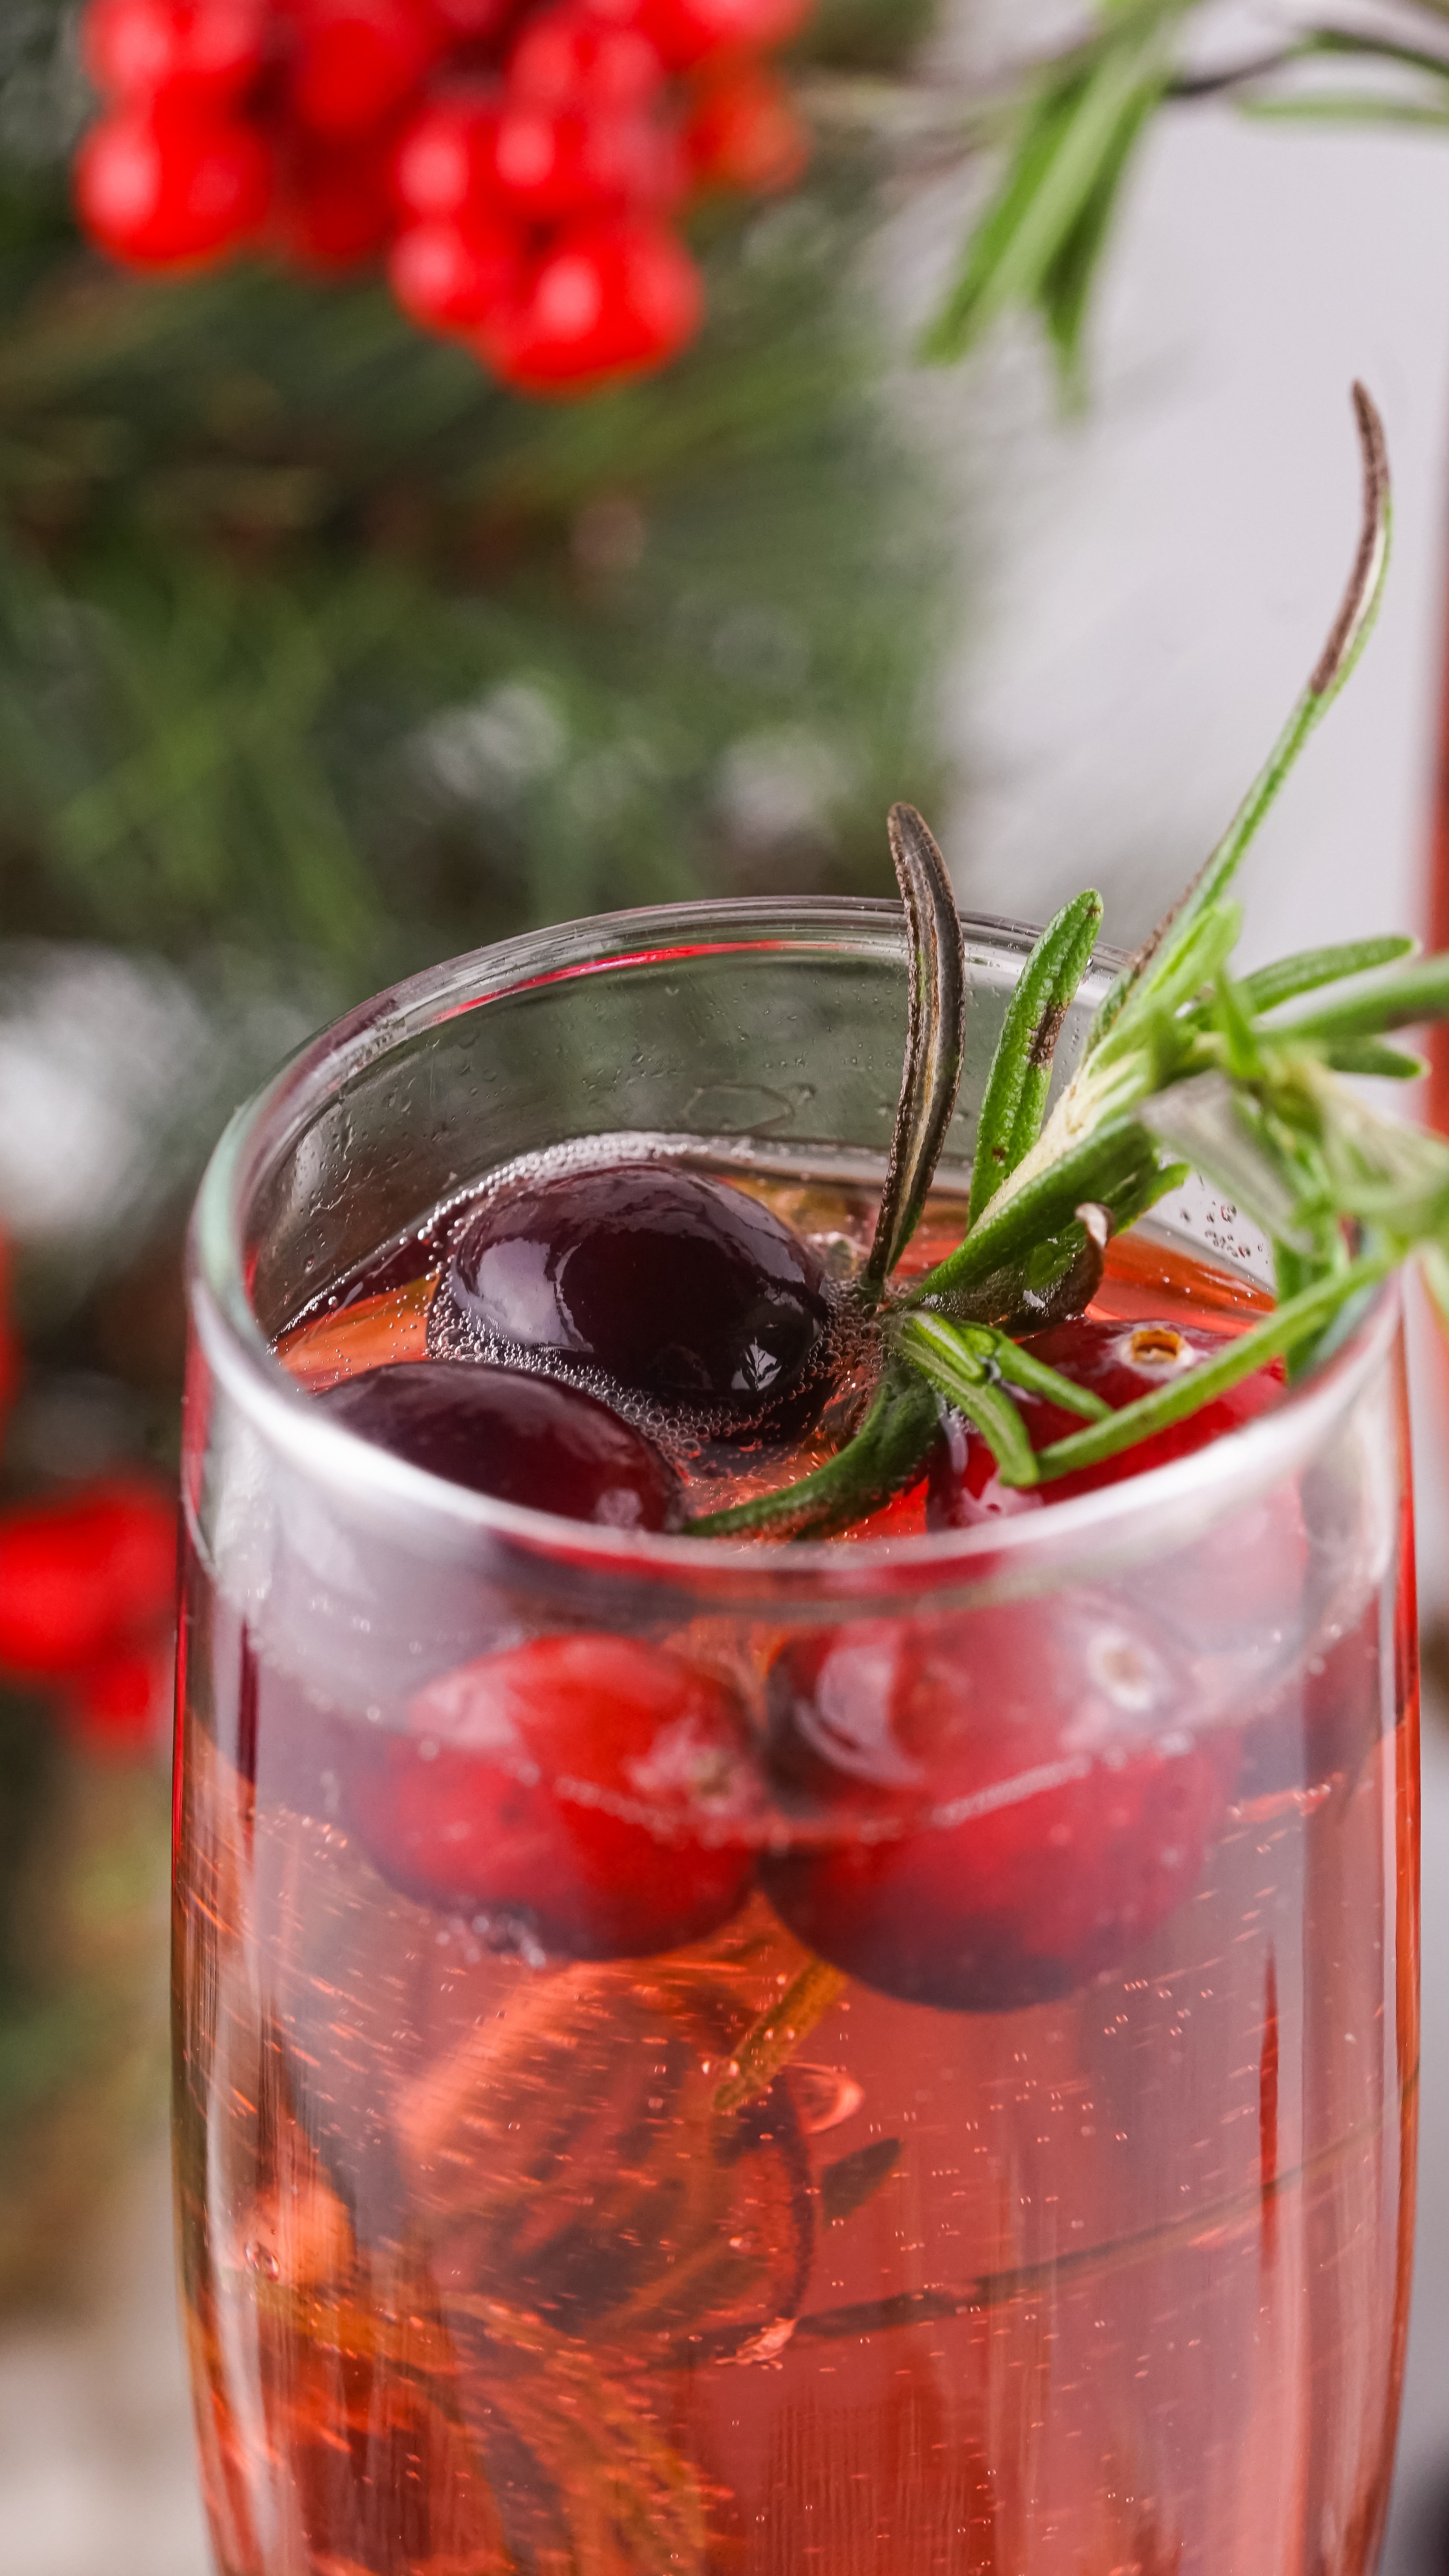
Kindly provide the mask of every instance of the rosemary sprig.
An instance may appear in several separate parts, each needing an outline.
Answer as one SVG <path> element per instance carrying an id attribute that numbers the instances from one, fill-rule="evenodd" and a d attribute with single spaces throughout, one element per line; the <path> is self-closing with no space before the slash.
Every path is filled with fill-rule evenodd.
<path id="1" fill-rule="evenodd" d="M 918 817 L 897 808 L 891 829 L 913 937 L 912 1027 L 889 1179 L 863 1290 L 881 1365 L 875 1394 L 853 1439 L 800 1483 L 691 1524 L 696 1534 L 816 1536 L 850 1525 L 916 1478 L 936 1436 L 942 1404 L 964 1415 L 991 1447 L 1003 1483 L 1027 1489 L 1099 1463 L 1181 1421 L 1278 1357 L 1293 1377 L 1313 1366 L 1361 1299 L 1413 1253 L 1423 1254 L 1430 1288 L 1449 1314 L 1449 1144 L 1380 1115 L 1344 1075 L 1413 1076 L 1418 1059 L 1387 1043 L 1388 1033 L 1449 1015 L 1449 957 L 1418 958 L 1410 940 L 1389 936 L 1301 953 L 1239 980 L 1230 967 L 1242 917 L 1231 887 L 1255 834 L 1363 648 L 1382 594 L 1391 524 L 1383 430 L 1368 394 L 1354 387 L 1364 471 L 1363 521 L 1352 574 L 1323 651 L 1248 797 L 1188 890 L 1108 991 L 1071 1077 L 1046 1115 L 1056 1040 L 1088 964 L 1102 908 L 1090 892 L 1065 907 L 1036 943 L 1007 1010 L 983 1100 L 966 1233 L 954 1252 L 892 1297 L 886 1284 L 922 1205 L 954 1102 L 961 1050 L 940 1035 L 953 1021 L 961 942 L 940 857 Z M 1231 1195 L 1273 1240 L 1280 1303 L 1263 1323 L 1140 1401 L 1113 1413 L 1022 1348 L 1019 1334 L 1091 1301 L 1110 1234 L 1131 1225 L 1193 1168 Z M 1029 1392 L 1085 1417 L 1085 1428 L 1036 1452 L 1013 1390 Z"/>
<path id="2" fill-rule="evenodd" d="M 1354 1262 L 1338 1274 L 1279 1306 L 1261 1325 L 1229 1342 L 1221 1353 L 1112 1415 L 1109 1420 L 1050 1445 L 1033 1460 L 1032 1483 L 1048 1481 L 1095 1465 L 1186 1419 L 1280 1356 L 1286 1356 L 1321 1334 L 1351 1300 L 1381 1283 L 1397 1265 L 1397 1255 L 1386 1253 Z M 1003 1481 L 1014 1481 L 1003 1468 Z"/>
<path id="3" fill-rule="evenodd" d="M 968 1215 L 974 1225 L 995 1193 L 1035 1144 L 1043 1126 L 1057 1039 L 1092 957 L 1104 912 L 1100 895 L 1088 890 L 1063 907 L 1033 950 L 1010 1002 L 980 1113 Z"/>
<path id="4" fill-rule="evenodd" d="M 1416 943 L 1405 935 L 1390 935 L 1299 953 L 1251 973 L 1240 986 L 1248 1008 L 1255 1014 L 1266 1012 L 1307 992 L 1317 990 L 1373 968 L 1396 962 L 1415 951 Z"/>
<path id="5" fill-rule="evenodd" d="M 860 1284 L 863 1301 L 874 1306 L 918 1224 L 958 1098 L 964 1054 L 965 982 L 961 935 L 949 878 L 941 853 L 919 813 L 900 803 L 891 810 L 888 827 L 892 857 L 906 915 L 911 967 L 907 1048 L 889 1166 L 874 1238 Z"/>
<path id="6" fill-rule="evenodd" d="M 888 1370 L 857 1433 L 834 1457 L 795 1485 L 694 1520 L 688 1526 L 690 1535 L 709 1537 L 825 1537 L 866 1516 L 912 1481 L 938 1435 L 939 1415 L 933 1391 L 921 1377 L 906 1369 Z"/>

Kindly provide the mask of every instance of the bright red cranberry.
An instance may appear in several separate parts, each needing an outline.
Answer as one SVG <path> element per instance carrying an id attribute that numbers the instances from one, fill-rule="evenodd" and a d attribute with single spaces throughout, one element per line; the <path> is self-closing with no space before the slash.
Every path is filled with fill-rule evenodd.
<path id="1" fill-rule="evenodd" d="M 803 1941 L 844 1970 L 892 1996 L 959 2010 L 1013 2010 L 1067 1993 L 1119 1962 L 1165 1922 L 1196 1886 L 1236 1768 L 1236 1738 L 1193 1737 L 1185 1728 L 1187 1684 L 1167 1642 L 1107 1601 L 1087 1594 L 981 1611 L 939 1628 L 883 1622 L 830 1632 L 787 1648 L 770 1676 L 770 1760 L 785 1802 L 808 1800 L 812 1827 L 793 1852 L 766 1861 L 763 1881 L 779 1913 Z"/>
<path id="2" fill-rule="evenodd" d="M 508 66 L 509 92 L 517 100 L 551 108 L 576 104 L 602 111 L 630 111 L 647 105 L 661 88 L 666 73 L 658 50 L 639 29 L 600 18 L 597 11 L 574 0 L 560 0 L 526 23 L 514 47 Z"/>
<path id="3" fill-rule="evenodd" d="M 103 1759 L 117 1761 L 143 1759 L 157 1754 L 165 1747 L 171 1708 L 174 1654 L 169 1635 L 151 1643 L 135 1642 L 114 1647 L 104 1658 L 64 1683 L 60 1701 L 61 1717 L 71 1735 L 91 1753 Z"/>
<path id="4" fill-rule="evenodd" d="M 653 209 L 668 204 L 679 188 L 683 160 L 670 130 L 641 115 L 602 114 L 573 107 L 543 107 L 508 103 L 500 114 L 489 139 L 489 183 L 514 215 L 527 222 L 546 224 L 615 212 L 628 204 Z"/>
<path id="5" fill-rule="evenodd" d="M 813 0 L 642 0 L 637 20 L 672 69 L 689 70 L 721 53 L 770 51 L 789 42 L 801 30 L 813 12 Z"/>
<path id="6" fill-rule="evenodd" d="M 408 224 L 395 238 L 388 264 L 389 283 L 400 306 L 421 328 L 467 334 L 483 326 L 516 296 L 525 270 L 525 247 L 518 230 L 503 219 L 483 211 L 466 218 L 440 218 Z"/>
<path id="7" fill-rule="evenodd" d="M 302 124 L 329 136 L 356 133 L 379 125 L 400 110 L 416 90 L 442 46 L 443 34 L 427 10 L 406 0 L 302 0 L 295 14 L 286 96 L 290 113 Z"/>
<path id="8" fill-rule="evenodd" d="M 966 1527 L 991 1518 L 1032 1511 L 1091 1492 L 1195 1452 L 1269 1410 L 1282 1391 L 1282 1364 L 1276 1361 L 1188 1419 L 1096 1465 L 1028 1490 L 1002 1486 L 988 1446 L 957 1417 L 933 1457 L 928 1522 L 932 1528 Z M 1081 1317 L 1025 1338 L 1024 1349 L 1117 1409 L 1165 1386 L 1204 1358 L 1222 1353 L 1223 1336 L 1172 1322 L 1125 1323 Z M 1020 1390 L 1012 1389 L 1037 1451 L 1084 1429 L 1082 1418 Z"/>
<path id="9" fill-rule="evenodd" d="M 92 0 L 82 24 L 86 67 L 98 88 L 121 99 L 144 100 L 164 93 L 169 98 L 213 113 L 235 104 L 261 73 L 267 52 L 267 18 L 263 0 Z"/>
<path id="10" fill-rule="evenodd" d="M 747 1722 L 729 1688 L 671 1653 L 613 1635 L 550 1638 L 484 1658 L 428 1686 L 409 1710 L 409 1732 L 370 1742 L 347 1792 L 349 1819 L 386 1878 L 428 1902 L 528 1926 L 547 1947 L 589 1957 L 648 1955 L 701 1938 L 732 1917 L 750 1888 L 761 1798 Z"/>
<path id="11" fill-rule="evenodd" d="M 204 261 L 237 248 L 257 235 L 266 217 L 275 183 L 272 156 L 262 135 L 242 122 L 202 121 L 127 109 L 96 124 L 81 142 L 74 181 L 78 211 L 91 237 L 114 258 L 140 267 L 164 267 Z"/>
<path id="12" fill-rule="evenodd" d="M 499 112 L 496 94 L 484 85 L 473 85 L 427 101 L 409 120 L 396 146 L 392 174 L 393 193 L 404 218 L 412 222 L 457 217 L 476 209 L 493 190 L 493 143 Z"/>
<path id="13" fill-rule="evenodd" d="M 798 183 L 811 158 L 811 137 L 785 83 L 763 68 L 746 64 L 705 88 L 691 114 L 685 133 L 685 151 L 692 173 L 701 184 L 759 194 L 780 193 Z"/>
<path id="14" fill-rule="evenodd" d="M 334 1419 L 375 1444 L 453 1483 L 512 1504 L 617 1529 L 665 1530 L 679 1518 L 679 1486 L 672 1470 L 644 1436 L 582 1390 L 547 1379 L 466 1361 L 430 1360 L 375 1369 L 342 1381 L 316 1399 Z"/>
<path id="15" fill-rule="evenodd" d="M 288 255 L 299 265 L 324 274 L 341 274 L 379 259 L 390 239 L 395 225 L 388 155 L 366 136 L 359 141 L 329 144 L 318 138 L 305 138 L 293 152 L 280 187 L 273 231 Z"/>
<path id="16" fill-rule="evenodd" d="M 815 1354 L 829 1316 L 822 1272 L 811 1249 L 760 1202 L 720 1181 L 662 1166 L 620 1164 L 550 1179 L 487 1205 L 460 1237 L 446 1285 L 456 1314 L 493 1337 L 602 1371 L 622 1387 L 700 1405 L 758 1410 L 791 1389 Z"/>
<path id="17" fill-rule="evenodd" d="M 174 1505 L 146 1481 L 125 1476 L 0 1514 L 0 1670 L 19 1679 L 49 1679 L 93 1668 L 128 1640 L 151 1636 L 170 1619 L 175 1587 L 176 1519 Z"/>
<path id="18" fill-rule="evenodd" d="M 622 223 L 566 232 L 536 266 L 523 299 L 504 324 L 479 335 L 479 351 L 504 380 L 526 392 L 563 394 L 653 371 L 681 352 L 697 331 L 704 309 L 703 281 L 683 245 L 661 226 Z"/>

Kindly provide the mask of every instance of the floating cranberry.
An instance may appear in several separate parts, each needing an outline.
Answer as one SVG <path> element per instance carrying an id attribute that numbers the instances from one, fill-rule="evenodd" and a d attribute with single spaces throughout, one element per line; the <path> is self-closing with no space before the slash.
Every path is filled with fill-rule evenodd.
<path id="1" fill-rule="evenodd" d="M 978 1612 L 931 1628 L 881 1622 L 830 1632 L 787 1647 L 770 1676 L 770 1760 L 785 1803 L 807 1801 L 811 1819 L 793 1851 L 766 1861 L 766 1892 L 796 1935 L 836 1965 L 892 1996 L 959 2010 L 1012 2010 L 1065 1994 L 1121 1960 L 1164 1923 L 1195 1887 L 1235 1771 L 1236 1739 L 1187 1733 L 1187 1684 L 1167 1641 L 1105 1600 L 1086 1594 Z"/>
<path id="2" fill-rule="evenodd" d="M 576 5 L 576 0 L 560 0 L 560 5 L 546 8 L 524 26 L 509 60 L 509 91 L 515 99 L 543 106 L 584 105 L 603 111 L 631 110 L 647 105 L 660 90 L 666 73 L 659 51 L 637 27 L 611 23 L 588 5 Z"/>
<path id="3" fill-rule="evenodd" d="M 174 1505 L 146 1481 L 130 1477 L 113 1479 L 52 1500 L 17 1507 L 0 1516 L 0 1671 L 21 1679 L 50 1679 L 94 1667 L 129 1639 L 145 1638 L 170 1619 L 175 1586 L 176 1520 Z"/>
<path id="4" fill-rule="evenodd" d="M 316 1399 L 331 1416 L 357 1435 L 453 1483 L 509 1503 L 617 1529 L 663 1530 L 675 1524 L 680 1510 L 678 1479 L 648 1439 L 582 1390 L 539 1377 L 468 1362 L 433 1360 L 375 1369 L 340 1382 Z"/>
<path id="5" fill-rule="evenodd" d="M 624 1389 L 757 1414 L 800 1380 L 820 1342 L 829 1314 L 821 1269 L 808 1246 L 760 1202 L 720 1181 L 648 1164 L 621 1164 L 545 1180 L 533 1188 L 499 1196 L 465 1231 L 452 1260 L 446 1288 L 456 1314 L 497 1339 L 603 1371 Z"/>
<path id="6" fill-rule="evenodd" d="M 672 1654 L 610 1634 L 550 1638 L 484 1658 L 429 1685 L 409 1709 L 409 1732 L 368 1743 L 346 1791 L 348 1817 L 377 1866 L 391 1882 L 429 1902 L 529 1927 L 548 1947 L 595 1958 L 648 1955 L 704 1937 L 734 1914 L 751 1885 L 761 1798 L 743 1710 L 725 1685 Z"/>
<path id="7" fill-rule="evenodd" d="M 688 70 L 720 53 L 769 51 L 788 43 L 802 29 L 812 12 L 813 0 L 640 0 L 636 20 L 672 69 Z"/>
<path id="8" fill-rule="evenodd" d="M 189 106 L 215 112 L 235 103 L 257 78 L 266 59 L 267 17 L 264 0 L 93 0 L 82 25 L 86 67 L 99 90 L 126 100 L 146 100 L 162 93 Z"/>
<path id="9" fill-rule="evenodd" d="M 413 95 L 443 44 L 443 34 L 426 9 L 403 0 L 299 0 L 293 23 L 293 41 L 286 93 L 289 112 L 302 124 L 324 134 L 338 135 L 362 131 L 388 120 Z"/>
<path id="10" fill-rule="evenodd" d="M 1181 1422 L 1095 1465 L 1026 1490 L 1002 1485 L 991 1449 L 957 1416 L 933 1457 L 928 1512 L 931 1528 L 966 1527 L 991 1518 L 1029 1512 L 1094 1491 L 1200 1450 L 1269 1410 L 1282 1392 L 1282 1363 L 1275 1361 Z M 1226 1346 L 1223 1335 L 1171 1322 L 1129 1323 L 1081 1317 L 1025 1338 L 1023 1349 L 1118 1409 L 1156 1391 Z M 1022 1390 L 1012 1389 L 1037 1451 L 1084 1429 L 1082 1418 Z"/>
<path id="11" fill-rule="evenodd" d="M 200 120 L 128 108 L 92 127 L 79 149 L 75 181 L 78 210 L 89 233 L 112 257 L 132 265 L 163 267 L 210 259 L 255 237 L 266 217 L 273 190 L 273 162 L 267 143 L 252 127 L 238 121 Z"/>
<path id="12" fill-rule="evenodd" d="M 778 193 L 794 185 L 806 171 L 811 155 L 811 136 L 784 82 L 759 66 L 747 65 L 705 88 L 691 115 L 685 133 L 685 151 L 691 171 L 701 184 L 762 194 Z"/>

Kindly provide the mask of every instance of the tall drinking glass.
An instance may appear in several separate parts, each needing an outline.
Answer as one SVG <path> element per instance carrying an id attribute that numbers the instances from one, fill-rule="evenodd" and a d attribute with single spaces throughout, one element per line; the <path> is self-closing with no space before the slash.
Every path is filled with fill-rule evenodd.
<path id="1" fill-rule="evenodd" d="M 297 1058 L 227 1132 L 195 1220 L 184 1476 L 188 1539 L 175 1839 L 176 2122 L 183 2281 L 206 2504 L 222 2576 L 1164 2576 L 1352 2576 L 1375 2562 L 1391 2465 L 1409 2273 L 1417 2048 L 1416 1715 L 1408 1466 L 1397 1303 L 1389 1291 L 1318 1375 L 1230 1439 L 1077 1500 L 977 1528 L 788 1547 L 708 1543 L 533 1514 L 445 1483 L 358 1439 L 312 1398 L 336 1378 L 425 1350 L 442 1211 L 521 1155 L 618 1137 L 735 1178 L 828 1247 L 857 1240 L 884 1171 L 907 1016 L 902 916 L 887 904 L 740 903 L 621 916 L 528 937 L 439 969 L 352 1016 Z M 580 1855 L 557 1869 L 557 1920 L 612 1920 L 613 1939 L 552 1940 L 524 1913 L 440 1903 L 398 1859 L 404 1809 L 467 1843 L 478 1681 L 542 1640 L 570 1723 L 570 1777 L 543 1783 Z M 738 1716 L 760 1749 L 759 1778 L 694 1845 L 672 1844 L 647 1782 L 618 1813 L 580 1755 L 621 1659 Z M 1251 1240 L 1204 1191 L 1182 1192 L 1124 1249 L 1103 1290 L 1124 1326 L 1172 1307 L 1229 1331 L 1262 1304 Z M 884 1671 L 969 1682 L 986 1714 L 973 1781 L 914 1779 L 884 1828 L 851 1798 L 852 1731 Z M 972 921 L 966 1083 L 925 1234 L 958 1226 L 977 1104 L 1026 933 Z M 835 1763 L 769 1770 L 781 1670 L 808 1684 Z M 1063 1078 L 1103 985 L 1095 973 L 1063 1038 Z M 619 1827 L 617 1887 L 598 1884 L 601 1814 Z"/>

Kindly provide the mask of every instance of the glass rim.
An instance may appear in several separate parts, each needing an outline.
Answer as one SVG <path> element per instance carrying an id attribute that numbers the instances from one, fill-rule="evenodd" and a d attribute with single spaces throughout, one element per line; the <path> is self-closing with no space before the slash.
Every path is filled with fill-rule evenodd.
<path id="1" fill-rule="evenodd" d="M 1400 1322 L 1398 1279 L 1384 1281 L 1341 1346 L 1269 1411 L 1193 1453 L 1040 1512 L 1004 1517 L 961 1530 L 870 1540 L 776 1543 L 614 1530 L 481 1495 L 412 1464 L 332 1420 L 284 1368 L 253 1310 L 246 1277 L 245 1214 L 255 1187 L 311 1116 L 342 1084 L 410 1037 L 531 986 L 691 954 L 784 947 L 880 955 L 884 930 L 903 953 L 903 906 L 889 899 L 798 896 L 713 899 L 623 910 L 523 933 L 431 966 L 359 1005 L 300 1046 L 228 1120 L 200 1184 L 188 1233 L 187 1286 L 192 1325 L 208 1367 L 265 1443 L 311 1480 L 342 1489 L 351 1503 L 427 1521 L 465 1543 L 492 1539 L 509 1552 L 553 1566 L 734 1596 L 743 1591 L 848 1595 L 929 1588 L 1029 1577 L 1030 1567 L 1188 1507 L 1261 1494 L 1308 1460 L 1385 1359 Z M 1039 933 L 1030 925 L 984 913 L 962 915 L 967 951 L 1024 956 Z M 1096 950 L 1088 980 L 1104 984 L 1122 956 L 1106 945 Z"/>

